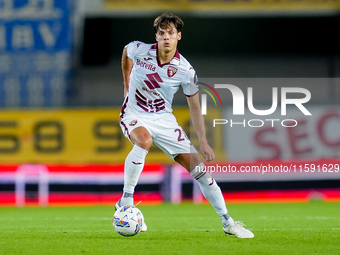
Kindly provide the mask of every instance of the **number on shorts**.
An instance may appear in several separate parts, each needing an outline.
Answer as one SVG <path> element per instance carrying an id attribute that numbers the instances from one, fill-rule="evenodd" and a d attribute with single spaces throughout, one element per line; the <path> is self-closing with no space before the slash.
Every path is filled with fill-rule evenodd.
<path id="1" fill-rule="evenodd" d="M 178 132 L 178 136 L 177 140 L 180 142 L 185 140 L 185 139 L 182 135 L 182 130 L 178 128 L 179 129 L 175 129 L 174 132 Z"/>

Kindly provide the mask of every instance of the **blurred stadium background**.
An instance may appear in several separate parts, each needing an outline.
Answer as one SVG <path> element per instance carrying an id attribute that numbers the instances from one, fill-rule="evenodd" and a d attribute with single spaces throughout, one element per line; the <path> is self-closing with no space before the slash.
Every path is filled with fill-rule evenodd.
<path id="1" fill-rule="evenodd" d="M 131 41 L 138 40 L 150 43 L 155 42 L 152 27 L 154 18 L 163 11 L 171 11 L 181 16 L 185 23 L 182 40 L 179 44 L 179 50 L 194 66 L 199 78 L 212 83 L 233 78 L 252 79 L 293 79 L 298 85 L 311 91 L 312 99 L 308 104 L 314 117 L 298 116 L 301 125 L 291 132 L 278 128 L 229 128 L 225 125 L 212 130 L 208 117 L 207 131 L 208 137 L 218 156 L 217 162 L 238 167 L 266 164 L 323 165 L 340 165 L 340 55 L 338 30 L 340 26 L 340 1 L 308 0 L 273 1 L 169 0 L 0 0 L 0 206 L 49 205 L 113 204 L 121 196 L 123 177 L 123 163 L 132 145 L 122 136 L 119 124 L 119 113 L 123 98 L 123 89 L 120 62 L 123 47 Z M 220 185 L 228 202 L 301 202 L 317 199 L 328 201 L 340 201 L 340 173 L 334 169 L 319 172 L 272 174 L 233 174 L 221 176 Z M 136 201 L 143 200 L 144 205 L 150 203 L 193 201 L 199 203 L 204 201 L 196 186 L 182 168 L 175 165 L 159 150 L 153 147 L 147 158 L 147 164 L 136 189 Z M 185 97 L 178 93 L 174 102 L 179 123 L 190 133 L 190 119 Z M 260 82 L 256 86 L 255 104 L 265 108 L 271 105 L 271 87 Z M 210 109 L 220 116 L 228 116 L 233 101 L 229 100 L 221 108 Z"/>

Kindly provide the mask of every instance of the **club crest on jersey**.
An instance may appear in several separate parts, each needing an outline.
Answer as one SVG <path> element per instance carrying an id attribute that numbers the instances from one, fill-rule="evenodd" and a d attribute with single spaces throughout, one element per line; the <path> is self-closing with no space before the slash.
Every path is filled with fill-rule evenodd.
<path id="1" fill-rule="evenodd" d="M 170 79 L 172 77 L 177 73 L 178 69 L 172 66 L 169 66 L 167 70 L 167 74 Z"/>
<path id="2" fill-rule="evenodd" d="M 138 120 L 134 120 L 130 122 L 129 125 L 129 126 L 133 126 L 137 124 Z"/>

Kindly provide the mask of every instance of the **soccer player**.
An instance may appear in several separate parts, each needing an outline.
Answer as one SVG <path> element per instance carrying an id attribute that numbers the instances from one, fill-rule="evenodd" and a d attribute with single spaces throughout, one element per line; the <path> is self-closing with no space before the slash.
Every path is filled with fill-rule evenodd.
<path id="1" fill-rule="evenodd" d="M 131 42 L 124 48 L 122 58 L 122 69 L 124 81 L 124 94 L 125 98 L 120 115 L 121 119 L 120 125 L 125 136 L 133 144 L 133 148 L 125 160 L 124 177 L 124 185 L 122 198 L 115 205 L 116 209 L 125 205 L 134 205 L 133 195 L 134 190 L 144 166 L 145 158 L 153 142 L 171 158 L 183 166 L 198 182 L 201 190 L 206 199 L 212 204 L 222 221 L 223 229 L 226 234 L 234 235 L 240 238 L 251 238 L 255 235 L 249 230 L 243 227 L 242 223 L 235 221 L 229 215 L 220 189 L 216 182 L 209 173 L 205 171 L 205 167 L 198 153 L 192 145 L 183 130 L 178 124 L 172 112 L 172 98 L 181 86 L 186 96 L 194 129 L 198 136 L 200 145 L 200 151 L 204 158 L 208 162 L 213 160 L 215 156 L 213 151 L 207 142 L 204 121 L 200 107 L 196 74 L 192 66 L 177 50 L 178 41 L 181 40 L 181 31 L 184 24 L 179 17 L 170 13 L 163 13 L 155 19 L 153 26 L 157 43 L 153 44 L 148 44 L 138 41 Z M 142 227 L 142 232 L 147 230 L 145 222 Z"/>

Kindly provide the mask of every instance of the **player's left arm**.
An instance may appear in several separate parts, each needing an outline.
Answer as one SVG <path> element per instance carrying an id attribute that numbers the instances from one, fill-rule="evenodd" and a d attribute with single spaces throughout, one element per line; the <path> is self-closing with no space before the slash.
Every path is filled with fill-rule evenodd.
<path id="1" fill-rule="evenodd" d="M 188 103 L 190 111 L 191 118 L 194 129 L 198 137 L 200 145 L 200 151 L 203 156 L 207 162 L 214 160 L 215 156 L 213 149 L 210 147 L 207 141 L 205 127 L 204 119 L 201 113 L 201 109 L 199 99 L 199 95 L 198 93 L 195 95 L 187 98 Z"/>

